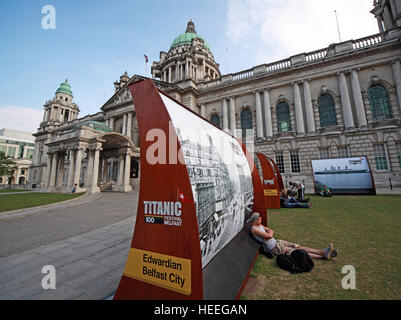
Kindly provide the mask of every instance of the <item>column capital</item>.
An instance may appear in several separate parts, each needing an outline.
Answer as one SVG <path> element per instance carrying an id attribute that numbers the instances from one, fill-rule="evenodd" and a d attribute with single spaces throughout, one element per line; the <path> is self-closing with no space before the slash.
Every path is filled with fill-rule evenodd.
<path id="1" fill-rule="evenodd" d="M 346 71 L 351 74 L 353 72 L 359 72 L 360 70 L 360 68 L 358 67 L 353 67 L 355 68 L 351 68 Z"/>
<path id="2" fill-rule="evenodd" d="M 399 63 L 397 64 L 401 63 L 400 59 L 395 59 L 391 60 L 391 62 L 392 65 Z"/>

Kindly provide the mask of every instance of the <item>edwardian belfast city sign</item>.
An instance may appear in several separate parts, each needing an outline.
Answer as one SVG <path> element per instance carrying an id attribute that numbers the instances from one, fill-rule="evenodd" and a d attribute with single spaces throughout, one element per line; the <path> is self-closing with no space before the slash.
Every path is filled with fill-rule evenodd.
<path id="1" fill-rule="evenodd" d="M 258 246 L 249 233 L 250 226 L 247 220 L 253 211 L 259 211 L 266 223 L 266 209 L 261 181 L 252 159 L 241 142 L 213 125 L 189 109 L 157 89 L 149 79 L 131 84 L 130 88 L 137 115 L 141 146 L 141 180 L 136 223 L 131 247 L 120 283 L 114 299 L 231 299 L 238 298 L 258 253 Z"/>

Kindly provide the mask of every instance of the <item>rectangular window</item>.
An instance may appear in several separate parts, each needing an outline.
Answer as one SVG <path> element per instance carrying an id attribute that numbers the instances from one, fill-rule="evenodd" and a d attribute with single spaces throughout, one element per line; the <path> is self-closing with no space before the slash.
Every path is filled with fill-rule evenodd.
<path id="1" fill-rule="evenodd" d="M 291 167 L 292 173 L 300 173 L 301 171 L 300 165 L 300 161 L 298 151 L 291 151 L 290 153 Z"/>
<path id="2" fill-rule="evenodd" d="M 320 154 L 320 159 L 329 159 L 331 158 L 330 153 L 330 152 L 329 148 L 321 148 L 320 150 L 319 148 Z"/>
<path id="3" fill-rule="evenodd" d="M 374 152 L 376 165 L 376 169 L 379 170 L 389 170 L 389 168 L 387 158 L 386 148 L 384 144 L 374 144 Z"/>
<path id="4" fill-rule="evenodd" d="M 279 152 L 275 153 L 275 161 L 278 168 L 280 172 L 281 173 L 285 173 L 285 169 L 283 153 L 282 152 Z"/>
<path id="5" fill-rule="evenodd" d="M 339 147 L 338 148 L 338 152 L 339 158 L 349 158 L 349 151 L 348 146 L 341 146 Z"/>
<path id="6" fill-rule="evenodd" d="M 401 143 L 397 143 L 396 145 L 398 157 L 400 167 L 401 169 Z"/>
<path id="7" fill-rule="evenodd" d="M 9 157 L 14 158 L 15 156 L 16 151 L 16 147 L 10 147 L 9 145 L 6 156 Z"/>

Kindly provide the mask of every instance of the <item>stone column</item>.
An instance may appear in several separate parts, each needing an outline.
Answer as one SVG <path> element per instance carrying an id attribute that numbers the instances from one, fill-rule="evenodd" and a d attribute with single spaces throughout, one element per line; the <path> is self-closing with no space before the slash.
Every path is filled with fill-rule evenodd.
<path id="1" fill-rule="evenodd" d="M 313 133 L 317 130 L 315 125 L 313 109 L 311 95 L 310 86 L 310 84 L 309 80 L 305 80 L 303 83 L 304 94 L 305 106 L 306 116 L 307 120 L 308 132 Z"/>
<path id="2" fill-rule="evenodd" d="M 133 117 L 132 112 L 129 112 L 127 118 L 128 116 L 127 123 L 127 134 L 126 134 L 128 138 L 131 138 L 132 134 L 132 119 Z"/>
<path id="3" fill-rule="evenodd" d="M 130 184 L 130 169 L 131 161 L 131 157 L 128 152 L 125 156 L 125 160 L 124 177 L 124 183 L 123 190 L 121 191 L 128 192 L 132 191 L 132 188 Z"/>
<path id="4" fill-rule="evenodd" d="M 48 153 L 47 158 L 47 163 L 45 179 L 44 185 L 45 187 L 49 187 L 49 183 L 51 171 L 52 161 L 53 155 L 52 153 Z"/>
<path id="5" fill-rule="evenodd" d="M 82 159 L 83 151 L 82 149 L 79 149 L 75 152 L 77 153 L 76 158 L 74 174 L 74 186 L 77 185 L 77 192 L 79 188 L 80 177 L 81 169 L 81 163 Z"/>
<path id="6" fill-rule="evenodd" d="M 263 93 L 264 101 L 265 122 L 266 130 L 266 137 L 270 138 L 273 137 L 273 131 L 272 124 L 271 111 L 270 96 L 269 91 L 268 89 L 264 89 Z"/>
<path id="7" fill-rule="evenodd" d="M 223 130 L 227 131 L 229 130 L 228 119 L 228 110 L 226 98 L 224 98 L 223 101 Z"/>
<path id="8" fill-rule="evenodd" d="M 395 82 L 397 95 L 399 107 L 401 112 L 401 65 L 399 60 L 397 60 L 393 62 L 392 65 L 393 74 Z"/>
<path id="9" fill-rule="evenodd" d="M 382 18 L 380 16 L 376 16 L 377 21 L 380 32 L 380 33 L 384 33 L 385 32 L 383 27 Z"/>
<path id="10" fill-rule="evenodd" d="M 230 126 L 231 132 L 234 137 L 237 137 L 236 126 L 236 120 L 235 105 L 235 101 L 234 97 L 230 97 Z"/>
<path id="11" fill-rule="evenodd" d="M 168 82 L 171 83 L 172 83 L 172 78 L 171 65 L 168 69 Z"/>
<path id="12" fill-rule="evenodd" d="M 356 108 L 358 127 L 362 127 L 367 126 L 366 112 L 365 109 L 362 96 L 358 74 L 356 70 L 352 70 L 351 73 L 351 80 L 353 97 Z"/>
<path id="13" fill-rule="evenodd" d="M 65 153 L 63 152 L 64 153 L 60 153 L 59 158 L 59 163 L 58 176 L 56 184 L 58 188 L 63 186 L 65 170 L 64 166 L 65 164 Z"/>
<path id="14" fill-rule="evenodd" d="M 339 87 L 340 87 L 341 101 L 344 118 L 345 129 L 346 128 L 354 128 L 354 122 L 352 112 L 351 105 L 346 78 L 344 72 L 340 72 L 336 75 L 338 75 Z"/>
<path id="15" fill-rule="evenodd" d="M 259 91 L 255 91 L 255 99 L 256 117 L 256 128 L 257 136 L 258 138 L 262 138 L 264 136 L 263 133 L 263 124 L 262 113 L 261 100 Z"/>
<path id="16" fill-rule="evenodd" d="M 385 18 L 384 20 L 386 31 L 390 30 L 392 28 L 391 23 L 390 25 L 392 19 L 391 14 L 389 10 L 388 6 L 385 6 L 384 8 L 383 17 Z"/>
<path id="17" fill-rule="evenodd" d="M 46 120 L 47 114 L 47 108 L 45 108 L 44 111 L 43 118 L 43 122 L 47 121 Z"/>
<path id="18" fill-rule="evenodd" d="M 200 115 L 204 118 L 206 118 L 206 115 L 205 104 L 201 104 L 200 107 Z"/>
<path id="19" fill-rule="evenodd" d="M 68 180 L 67 187 L 71 188 L 72 187 L 74 186 L 74 178 L 75 162 L 76 150 L 70 150 L 70 159 L 68 175 Z"/>
<path id="20" fill-rule="evenodd" d="M 119 159 L 119 173 L 117 181 L 117 186 L 120 187 L 123 185 L 124 171 L 124 155 L 120 154 Z"/>
<path id="21" fill-rule="evenodd" d="M 122 133 L 123 135 L 127 135 L 127 114 L 124 114 L 123 117 L 123 122 Z"/>
<path id="22" fill-rule="evenodd" d="M 91 181 L 92 181 L 93 167 L 93 150 L 89 150 L 89 148 L 87 154 L 88 154 L 87 167 L 87 175 L 86 179 L 85 184 L 86 187 L 90 187 L 92 186 Z"/>
<path id="23" fill-rule="evenodd" d="M 110 129 L 114 131 L 114 118 L 110 118 L 110 123 L 109 121 L 110 127 Z"/>
<path id="24" fill-rule="evenodd" d="M 49 184 L 49 188 L 51 188 L 55 187 L 56 183 L 57 168 L 58 158 L 59 154 L 56 152 L 54 153 L 53 153 L 51 169 Z"/>
<path id="25" fill-rule="evenodd" d="M 305 132 L 303 115 L 301 97 L 299 85 L 296 81 L 295 83 L 293 83 L 294 98 L 295 106 L 295 110 L 296 124 L 297 134 L 303 135 Z"/>
<path id="26" fill-rule="evenodd" d="M 94 156 L 93 157 L 93 168 L 91 180 L 91 187 L 87 190 L 91 193 L 96 193 L 100 192 L 100 188 L 98 187 L 99 165 L 100 150 L 99 149 L 95 149 L 97 150 L 92 151 Z"/>

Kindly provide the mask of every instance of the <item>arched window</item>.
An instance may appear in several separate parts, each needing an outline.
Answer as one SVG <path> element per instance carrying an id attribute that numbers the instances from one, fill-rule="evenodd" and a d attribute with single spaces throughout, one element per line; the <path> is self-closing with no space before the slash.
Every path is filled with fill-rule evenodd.
<path id="1" fill-rule="evenodd" d="M 368 97 L 372 114 L 373 120 L 380 120 L 392 118 L 392 115 L 388 96 L 387 91 L 383 86 L 379 85 L 372 85 L 368 90 Z"/>
<path id="2" fill-rule="evenodd" d="M 291 125 L 290 110 L 288 103 L 284 102 L 282 102 L 277 105 L 276 109 L 277 121 L 278 132 L 284 132 L 291 131 L 292 129 Z"/>
<path id="3" fill-rule="evenodd" d="M 244 139 L 246 136 L 246 130 L 249 129 L 253 130 L 252 117 L 252 111 L 249 109 L 245 109 L 241 111 L 241 116 L 240 114 L 241 120 L 242 138 Z"/>
<path id="4" fill-rule="evenodd" d="M 320 126 L 323 127 L 337 125 L 337 120 L 335 106 L 333 97 L 329 94 L 324 94 L 319 97 L 318 102 L 319 113 L 320 121 Z"/>
<path id="5" fill-rule="evenodd" d="M 216 114 L 211 117 L 211 122 L 216 126 L 220 128 L 220 117 Z"/>

